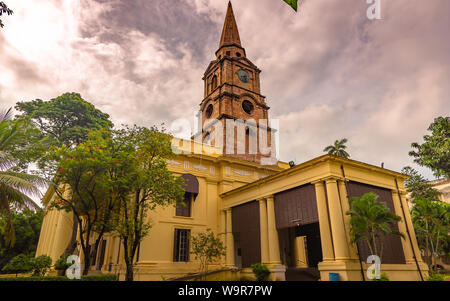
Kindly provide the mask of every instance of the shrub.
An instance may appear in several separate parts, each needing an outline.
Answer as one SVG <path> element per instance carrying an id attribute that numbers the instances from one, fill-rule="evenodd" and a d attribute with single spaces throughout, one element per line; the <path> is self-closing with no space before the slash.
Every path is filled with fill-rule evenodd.
<path id="1" fill-rule="evenodd" d="M 431 274 L 429 277 L 428 276 L 426 280 L 429 281 L 445 281 L 445 275 L 437 273 L 433 273 L 435 274 Z"/>
<path id="2" fill-rule="evenodd" d="M 375 281 L 390 281 L 389 278 L 386 273 L 381 273 L 380 278 L 381 279 L 375 279 Z"/>
<path id="3" fill-rule="evenodd" d="M 55 262 L 54 266 L 55 270 L 62 271 L 64 276 L 64 272 L 72 265 L 68 263 L 67 262 L 67 258 L 71 255 L 67 254 L 64 254 Z"/>
<path id="4" fill-rule="evenodd" d="M 19 256 L 14 257 L 3 267 L 2 271 L 6 273 L 16 274 L 16 278 L 18 273 L 23 273 L 30 272 L 32 269 L 31 261 L 30 257 L 24 254 L 17 255 Z"/>
<path id="5" fill-rule="evenodd" d="M 81 277 L 83 281 L 118 281 L 118 276 L 114 274 L 100 274 L 96 275 L 91 275 L 83 276 Z"/>
<path id="6" fill-rule="evenodd" d="M 52 263 L 52 258 L 47 255 L 41 255 L 41 256 L 31 259 L 31 264 L 33 272 L 32 276 L 45 276 L 45 275 L 51 267 Z"/>
<path id="7" fill-rule="evenodd" d="M 258 281 L 265 281 L 270 274 L 268 267 L 260 263 L 256 263 L 258 264 L 254 264 L 251 266 L 252 270 L 256 277 Z"/>

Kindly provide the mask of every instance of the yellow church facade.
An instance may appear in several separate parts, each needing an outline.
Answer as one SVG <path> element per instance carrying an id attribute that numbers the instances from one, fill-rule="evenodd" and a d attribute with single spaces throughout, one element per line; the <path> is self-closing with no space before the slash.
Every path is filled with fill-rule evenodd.
<path id="1" fill-rule="evenodd" d="M 352 160 L 325 155 L 294 166 L 280 161 L 267 165 L 261 162 L 274 155 L 258 151 L 254 152 L 247 146 L 242 154 L 238 152 L 237 138 L 233 137 L 232 154 L 226 145 L 227 133 L 222 143 L 217 142 L 210 124 L 202 123 L 202 129 L 193 139 L 200 137 L 200 143 L 190 140 L 176 140 L 176 147 L 183 151 L 167 162 L 171 172 L 188 180 L 185 202 L 188 206 L 159 208 L 148 215 L 153 226 L 139 247 L 135 267 L 135 280 L 166 280 L 197 273 L 201 264 L 190 253 L 190 236 L 210 229 L 221 238 L 226 248 L 226 255 L 209 269 L 220 271 L 210 279 L 235 280 L 252 277 L 250 266 L 255 263 L 263 263 L 270 268 L 272 280 L 297 280 L 305 273 L 316 279 L 328 281 L 331 273 L 339 275 L 340 280 L 360 281 L 367 280 L 367 258 L 370 254 L 364 244 L 351 245 L 349 230 L 349 199 L 371 192 L 376 192 L 391 211 L 402 218 L 397 227 L 406 237 L 387 237 L 381 269 L 392 280 L 420 280 L 427 276 L 428 269 L 421 257 L 407 205 L 403 174 Z M 229 5 L 219 49 L 204 74 L 205 96 L 199 108 L 204 119 L 257 121 L 247 123 L 244 139 L 247 145 L 253 136 L 259 143 L 262 131 L 272 137 L 276 130 L 259 124 L 258 120 L 269 119 L 269 108 L 260 90 L 259 69 L 249 60 L 241 43 L 233 10 Z M 78 234 L 74 231 L 71 213 L 53 210 L 46 212 L 36 255 L 49 255 L 54 262 L 62 255 Z M 93 255 L 91 271 L 118 274 L 123 279 L 125 268 L 122 243 L 114 234 L 106 234 L 97 253 Z M 50 187 L 43 199 L 44 204 L 57 197 Z M 276 140 L 269 139 L 268 144 L 273 152 Z M 75 253 L 83 258 L 78 244 Z"/>

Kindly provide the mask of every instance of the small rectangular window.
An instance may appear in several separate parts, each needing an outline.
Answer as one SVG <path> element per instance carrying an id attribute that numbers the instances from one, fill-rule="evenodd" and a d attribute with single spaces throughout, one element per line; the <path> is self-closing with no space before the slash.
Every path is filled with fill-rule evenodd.
<path id="1" fill-rule="evenodd" d="M 189 244 L 190 230 L 182 229 L 175 229 L 174 238 L 174 262 L 189 262 L 189 251 L 190 253 Z"/>
<path id="2" fill-rule="evenodd" d="M 176 211 L 176 216 L 183 217 L 191 217 L 191 212 L 192 198 L 192 194 L 190 193 L 185 193 L 185 197 L 183 203 L 181 203 L 177 204 Z"/>

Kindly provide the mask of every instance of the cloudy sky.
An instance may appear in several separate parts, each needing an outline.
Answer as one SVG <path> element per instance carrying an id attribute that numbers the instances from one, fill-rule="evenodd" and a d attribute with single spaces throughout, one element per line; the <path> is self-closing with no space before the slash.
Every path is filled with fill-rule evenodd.
<path id="1" fill-rule="evenodd" d="M 337 139 L 345 137 L 349 139 L 348 147 L 353 159 L 377 165 L 384 161 L 386 168 L 397 170 L 411 163 L 408 153 L 412 141 L 421 142 L 428 126 L 436 116 L 450 114 L 450 0 L 382 0 L 382 20 L 369 21 L 366 16 L 367 5 L 365 0 L 304 0 L 298 14 L 280 0 L 232 0 L 243 44 L 249 57 L 262 71 L 262 91 L 271 107 L 271 117 L 280 119 L 280 151 L 282 160 L 301 162 L 321 155 L 324 147 Z M 0 33 L 0 107 L 11 107 L 18 101 L 29 101 L 37 98 L 48 100 L 67 92 L 78 92 L 104 112 L 109 113 L 116 124 L 128 123 L 148 126 L 163 123 L 169 124 L 174 120 L 182 117 L 191 119 L 203 96 L 202 75 L 217 50 L 228 0 L 4 0 L 16 14 L 3 18 L 6 27 Z M 432 172 L 420 169 L 429 178 Z"/>

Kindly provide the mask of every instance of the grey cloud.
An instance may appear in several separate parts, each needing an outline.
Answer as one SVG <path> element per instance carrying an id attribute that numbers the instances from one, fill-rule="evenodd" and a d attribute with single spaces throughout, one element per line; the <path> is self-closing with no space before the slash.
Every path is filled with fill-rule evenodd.
<path id="1" fill-rule="evenodd" d="M 450 40 L 446 38 L 450 27 L 450 0 L 407 0 L 383 1 L 382 20 L 369 21 L 365 14 L 368 6 L 364 0 L 304 0 L 300 12 L 296 14 L 280 0 L 243 0 L 233 2 L 242 41 L 249 57 L 262 71 L 262 93 L 267 96 L 273 118 L 281 118 L 281 159 L 303 161 L 320 155 L 325 146 L 342 137 L 350 138 L 349 147 L 353 158 L 379 165 L 381 160 L 396 170 L 412 162 L 407 153 L 412 141 L 420 141 L 435 116 L 450 114 Z M 0 34 L 0 71 L 3 67 L 16 75 L 11 83 L 0 74 L 0 98 L 14 101 L 37 98 L 49 99 L 67 91 L 77 91 L 112 116 L 116 123 L 137 123 L 143 125 L 166 123 L 181 117 L 191 118 L 203 96 L 202 75 L 217 48 L 227 1 L 207 0 L 122 0 L 100 1 L 82 0 L 82 10 L 74 23 L 80 31 L 79 36 L 69 36 L 73 41 L 68 45 L 58 45 L 52 60 L 13 56 L 3 48 Z M 59 10 L 62 24 L 71 15 L 60 0 L 54 8 Z M 7 62 L 19 58 L 24 65 L 17 70 Z M 5 32 L 21 26 L 11 18 Z M 29 69 L 42 77 L 34 77 L 32 72 L 21 80 L 21 75 Z M 32 0 L 30 6 L 37 6 L 49 0 Z M 8 43 L 17 43 L 14 37 L 9 34 Z M 17 15 L 21 14 L 21 3 L 17 2 Z"/>

